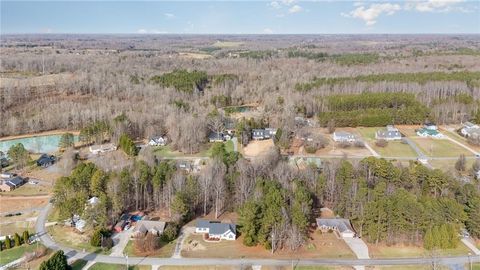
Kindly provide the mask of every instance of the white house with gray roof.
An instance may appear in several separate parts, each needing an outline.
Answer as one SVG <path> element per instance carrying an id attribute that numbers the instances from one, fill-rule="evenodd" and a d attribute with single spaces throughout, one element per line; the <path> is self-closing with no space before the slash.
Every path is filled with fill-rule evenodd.
<path id="1" fill-rule="evenodd" d="M 347 142 L 352 143 L 356 141 L 356 136 L 353 134 L 348 132 L 342 131 L 337 131 L 333 133 L 333 140 L 336 142 Z"/>
<path id="2" fill-rule="evenodd" d="M 208 238 L 214 239 L 225 240 L 236 240 L 236 225 L 231 223 L 222 223 L 218 221 L 202 220 L 198 220 L 195 229 L 195 233 L 204 234 L 208 234 Z"/>
<path id="3" fill-rule="evenodd" d="M 402 139 L 402 136 L 398 129 L 396 128 L 392 125 L 387 125 L 386 129 L 378 130 L 375 134 L 375 138 L 378 140 L 385 140 L 389 141 L 400 140 Z"/>
<path id="4" fill-rule="evenodd" d="M 331 230 L 333 231 L 337 231 L 339 233 L 342 238 L 351 238 L 355 237 L 356 234 L 351 224 L 349 219 L 335 218 L 316 218 L 317 228 L 323 232 L 327 232 Z"/>
<path id="5" fill-rule="evenodd" d="M 469 138 L 473 138 L 475 139 L 480 137 L 480 128 L 479 126 L 475 124 L 470 122 L 467 122 L 463 124 L 463 128 L 460 131 L 461 134 L 465 137 Z"/>

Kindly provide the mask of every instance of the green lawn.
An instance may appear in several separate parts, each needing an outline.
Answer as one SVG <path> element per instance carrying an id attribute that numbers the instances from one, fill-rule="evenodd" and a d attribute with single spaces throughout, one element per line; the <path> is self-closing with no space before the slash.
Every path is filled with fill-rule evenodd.
<path id="1" fill-rule="evenodd" d="M 385 147 L 379 147 L 375 145 L 375 134 L 377 130 L 381 129 L 381 127 L 358 127 L 357 130 L 367 143 L 379 154 L 383 157 L 417 157 L 416 153 L 409 145 L 404 143 L 400 141 L 393 141 L 387 143 L 389 144 Z"/>
<path id="2" fill-rule="evenodd" d="M 480 264 L 478 263 L 474 264 L 473 265 L 473 270 L 480 270 Z M 466 269 L 468 269 L 467 267 Z"/>
<path id="3" fill-rule="evenodd" d="M 84 260 L 80 259 L 76 260 L 75 262 L 70 265 L 72 270 L 82 270 L 83 268 L 88 262 Z"/>
<path id="4" fill-rule="evenodd" d="M 160 240 L 160 245 L 161 247 L 152 254 L 143 254 L 139 253 L 135 250 L 134 243 L 131 239 L 125 248 L 125 252 L 130 256 L 135 256 L 142 257 L 146 256 L 151 257 L 168 258 L 172 256 L 176 243 L 176 241 L 171 241 L 173 242 L 168 243 L 161 241 Z"/>
<path id="5" fill-rule="evenodd" d="M 19 247 L 15 247 L 10 249 L 1 251 L 0 254 L 0 265 L 4 265 L 20 258 L 24 256 L 25 252 L 32 252 L 36 250 L 37 246 L 35 243 L 34 245 L 23 245 Z M 41 245 L 37 245 L 40 247 L 41 247 Z"/>
<path id="6" fill-rule="evenodd" d="M 455 164 L 457 160 L 456 159 L 454 160 L 429 160 L 428 163 L 433 167 L 437 169 L 440 169 L 446 172 L 454 172 L 455 170 Z M 467 171 L 462 174 L 468 174 L 470 169 L 471 169 L 474 162 L 474 159 L 467 159 L 466 162 L 466 167 Z"/>
<path id="7" fill-rule="evenodd" d="M 411 138 L 414 142 L 421 150 L 424 154 L 430 157 L 457 157 L 463 154 L 466 156 L 474 156 L 471 152 L 456 144 L 455 144 L 448 140 L 444 139 L 420 138 Z"/>
<path id="8" fill-rule="evenodd" d="M 112 270 L 125 269 L 126 265 L 116 264 L 96 263 L 91 267 L 90 266 L 89 270 Z M 129 266 L 128 270 L 148 270 L 152 268 L 150 266 L 140 265 L 136 265 L 132 266 Z"/>

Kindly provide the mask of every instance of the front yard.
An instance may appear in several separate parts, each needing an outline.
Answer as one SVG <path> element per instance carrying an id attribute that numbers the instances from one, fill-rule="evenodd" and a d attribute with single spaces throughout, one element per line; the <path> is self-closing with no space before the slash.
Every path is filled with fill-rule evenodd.
<path id="1" fill-rule="evenodd" d="M 150 257 L 167 258 L 171 257 L 174 251 L 176 243 L 176 241 L 169 242 L 169 243 L 161 241 L 160 242 L 160 248 L 153 252 L 141 252 L 136 249 L 135 246 L 134 240 L 130 240 L 125 248 L 124 252 L 130 256 L 143 257 Z"/>
<path id="2" fill-rule="evenodd" d="M 355 258 L 353 253 L 343 240 L 339 239 L 333 234 L 322 234 L 316 231 L 311 234 L 307 244 L 296 251 L 291 251 L 287 249 L 283 250 L 278 250 L 273 254 L 262 246 L 250 247 L 244 246 L 242 242 L 243 239 L 241 235 L 237 240 L 233 241 L 223 240 L 215 243 L 205 242 L 202 235 L 191 235 L 184 240 L 184 247 L 181 253 L 182 257 L 205 258 L 211 257 L 222 258 L 276 258 L 280 259 L 295 258 Z"/>
<path id="3" fill-rule="evenodd" d="M 370 258 L 408 258 L 421 257 L 442 256 L 448 256 L 467 255 L 470 251 L 466 246 L 461 243 L 459 243 L 457 248 L 454 249 L 438 250 L 433 253 L 430 251 L 426 250 L 422 247 L 414 246 L 399 245 L 391 246 L 381 245 L 367 244 L 369 248 Z"/>
<path id="4" fill-rule="evenodd" d="M 412 137 L 411 139 L 420 149 L 426 156 L 433 157 L 459 157 L 462 153 L 466 156 L 474 156 L 471 152 L 460 146 L 446 139 L 436 139 L 428 138 Z"/>
<path id="5" fill-rule="evenodd" d="M 109 254 L 109 251 L 105 251 L 99 247 L 95 247 L 91 246 L 89 242 L 90 238 L 86 233 L 82 234 L 76 232 L 72 227 L 61 225 L 54 225 L 47 228 L 48 232 L 55 241 L 62 245 L 75 249 L 88 252 L 96 253 Z"/>
<path id="6" fill-rule="evenodd" d="M 4 265 L 11 262 L 23 257 L 26 252 L 34 252 L 37 248 L 37 244 L 32 244 L 34 245 L 24 245 L 1 251 L 0 254 L 0 265 Z M 39 244 L 38 247 L 42 249 L 43 246 Z"/>
<path id="7" fill-rule="evenodd" d="M 415 151 L 407 144 L 400 141 L 392 141 L 388 142 L 388 145 L 384 147 L 380 147 L 375 144 L 376 140 L 375 138 L 375 134 L 377 130 L 381 129 L 381 127 L 360 127 L 357 129 L 367 143 L 379 154 L 383 157 L 416 157 L 417 155 Z"/>

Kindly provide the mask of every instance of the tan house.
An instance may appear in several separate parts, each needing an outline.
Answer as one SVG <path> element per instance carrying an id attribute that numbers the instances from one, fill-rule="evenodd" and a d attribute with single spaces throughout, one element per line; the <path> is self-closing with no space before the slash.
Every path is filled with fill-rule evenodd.
<path id="1" fill-rule="evenodd" d="M 25 183 L 24 179 L 19 176 L 17 176 L 10 178 L 2 180 L 1 179 L 0 186 L 0 191 L 4 192 L 11 191 L 21 186 Z"/>

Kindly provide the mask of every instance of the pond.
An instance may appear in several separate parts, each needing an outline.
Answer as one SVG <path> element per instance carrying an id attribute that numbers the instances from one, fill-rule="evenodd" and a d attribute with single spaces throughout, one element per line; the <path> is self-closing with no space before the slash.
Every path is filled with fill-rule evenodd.
<path id="1" fill-rule="evenodd" d="M 55 135 L 49 135 L 35 136 L 8 140 L 4 140 L 0 141 L 0 151 L 6 153 L 9 149 L 12 146 L 21 142 L 27 150 L 34 153 L 51 153 L 55 152 L 59 150 L 59 146 L 60 139 L 62 135 L 60 133 Z M 78 136 L 74 136 L 74 141 L 78 143 Z"/>

